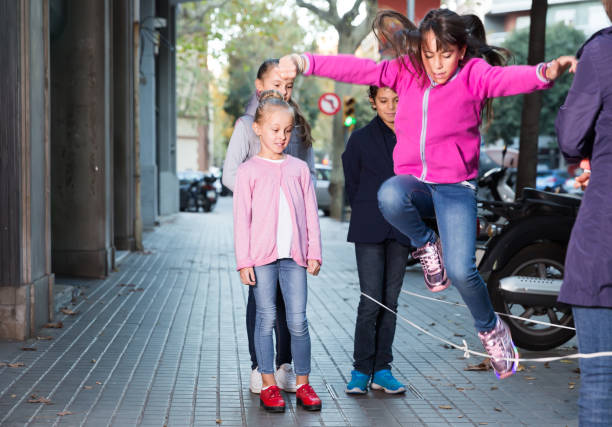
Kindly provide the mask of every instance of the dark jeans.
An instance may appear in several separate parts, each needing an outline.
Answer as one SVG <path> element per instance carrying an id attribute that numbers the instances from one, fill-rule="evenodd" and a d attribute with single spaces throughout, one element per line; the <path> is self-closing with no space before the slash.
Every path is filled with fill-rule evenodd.
<path id="1" fill-rule="evenodd" d="M 276 347 L 276 364 L 277 368 L 284 363 L 292 364 L 291 342 L 291 338 L 286 319 L 286 313 L 284 301 L 279 283 L 277 283 L 277 314 L 275 327 Z M 255 332 L 256 312 L 256 303 L 253 291 L 253 287 L 249 285 L 249 291 L 246 314 L 246 321 L 249 350 L 252 363 L 251 369 L 256 369 L 258 365 L 255 348 L 255 341 L 254 336 Z"/>
<path id="2" fill-rule="evenodd" d="M 612 356 L 579 360 L 581 381 L 578 403 L 579 409 L 579 424 L 584 427 L 599 426 L 612 426 Z M 607 351 L 612 351 L 612 308 L 583 307 L 573 306 L 573 313 L 577 334 L 579 353 L 591 353 Z"/>
<path id="3" fill-rule="evenodd" d="M 394 240 L 387 240 L 381 243 L 355 243 L 356 258 L 361 292 L 365 293 L 395 311 L 397 310 L 398 299 L 401 289 L 407 261 L 410 251 L 409 247 L 401 244 Z M 359 372 L 370 375 L 382 369 L 390 369 L 390 364 L 393 360 L 392 347 L 396 326 L 396 316 L 365 297 L 361 296 L 358 308 L 354 342 L 354 368 Z"/>

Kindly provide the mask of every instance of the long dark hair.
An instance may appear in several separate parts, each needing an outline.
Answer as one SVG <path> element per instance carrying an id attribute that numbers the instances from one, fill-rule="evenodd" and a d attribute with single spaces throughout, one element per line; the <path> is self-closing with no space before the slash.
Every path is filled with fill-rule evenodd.
<path id="1" fill-rule="evenodd" d="M 419 25 L 419 31 L 422 39 L 430 30 L 434 33 L 438 50 L 450 47 L 456 47 L 460 50 L 466 48 L 462 64 L 473 58 L 481 58 L 491 65 L 496 66 L 505 66 L 512 55 L 509 50 L 487 44 L 484 26 L 479 17 L 471 14 L 461 15 L 447 9 L 435 9 L 428 12 Z M 487 99 L 482 109 L 486 116 L 488 126 L 493 118 L 492 99 Z M 421 73 L 424 68 L 420 53 L 418 57 Z"/>
<path id="2" fill-rule="evenodd" d="M 298 137 L 304 148 L 309 148 L 312 146 L 313 140 L 311 133 L 311 127 L 303 114 L 298 104 L 291 99 L 287 103 L 294 109 L 295 124 L 294 126 Z M 278 67 L 279 63 L 279 59 L 275 58 L 271 58 L 265 60 L 260 66 L 257 72 L 257 79 L 262 80 L 271 68 Z"/>
<path id="3" fill-rule="evenodd" d="M 383 51 L 390 51 L 393 57 L 397 58 L 406 70 L 410 70 L 407 61 L 412 65 L 411 69 L 418 69 L 419 65 L 417 57 L 419 51 L 420 35 L 415 24 L 402 14 L 392 10 L 380 10 L 376 15 L 372 24 L 372 30 L 379 42 L 380 46 Z"/>

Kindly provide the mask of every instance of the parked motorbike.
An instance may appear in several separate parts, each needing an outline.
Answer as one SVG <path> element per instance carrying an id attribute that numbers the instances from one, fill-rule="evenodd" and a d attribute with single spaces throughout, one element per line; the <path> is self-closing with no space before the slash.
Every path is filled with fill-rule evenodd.
<path id="1" fill-rule="evenodd" d="M 211 212 L 217 202 L 218 194 L 215 184 L 217 177 L 210 175 L 206 175 L 200 183 L 201 203 L 204 212 Z"/>
<path id="2" fill-rule="evenodd" d="M 194 211 L 199 211 L 200 207 L 205 212 L 211 212 L 217 202 L 218 194 L 214 184 L 217 179 L 214 175 L 205 175 L 200 178 L 187 179 L 181 180 L 181 188 L 180 192 L 181 204 L 181 210 Z"/>
<path id="3" fill-rule="evenodd" d="M 514 202 L 484 200 L 478 203 L 482 213 L 479 217 L 479 232 L 488 234 L 488 239 L 481 247 L 485 252 L 479 264 L 480 273 L 487 284 L 493 307 L 497 312 L 569 327 L 573 326 L 571 307 L 557 302 L 564 271 L 565 253 L 581 199 L 576 196 L 551 193 L 528 188 L 523 190 L 522 197 Z M 565 343 L 575 335 L 573 330 L 539 324 L 531 321 L 505 317 L 510 328 L 515 344 L 528 350 L 547 350 Z M 486 219 L 497 218 L 494 223 Z"/>

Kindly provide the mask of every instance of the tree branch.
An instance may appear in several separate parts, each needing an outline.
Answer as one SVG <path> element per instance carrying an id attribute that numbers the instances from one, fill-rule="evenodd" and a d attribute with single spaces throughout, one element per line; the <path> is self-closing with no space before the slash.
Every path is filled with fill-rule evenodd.
<path id="1" fill-rule="evenodd" d="M 328 5 L 329 3 L 329 7 L 328 9 L 331 14 L 333 14 L 335 20 L 339 22 L 340 18 L 337 12 L 337 0 L 327 0 Z"/>
<path id="2" fill-rule="evenodd" d="M 336 0 L 326 0 L 331 7 L 326 11 L 325 11 L 313 5 L 302 0 L 296 0 L 296 4 L 300 7 L 306 8 L 322 19 L 326 21 L 336 28 L 337 28 L 341 21 L 337 14 L 337 9 L 335 8 Z"/>
<path id="3" fill-rule="evenodd" d="M 345 24 L 350 25 L 357 16 L 358 16 L 359 12 L 359 8 L 363 1 L 364 0 L 356 0 L 354 3 L 353 7 L 347 12 L 343 15 L 342 20 Z"/>
<path id="4" fill-rule="evenodd" d="M 353 32 L 354 36 L 357 41 L 357 44 L 360 44 L 362 40 L 366 37 L 371 30 L 371 22 L 377 11 L 377 2 L 374 0 L 366 0 L 366 19 L 358 26 L 353 28 Z"/>
<path id="5" fill-rule="evenodd" d="M 207 4 L 207 5 L 204 9 L 198 10 L 199 13 L 192 15 L 190 15 L 189 10 L 186 8 L 182 9 L 184 10 L 184 16 L 190 18 L 201 19 L 212 10 L 223 7 L 225 4 L 229 2 L 229 0 L 221 0 L 215 3 L 209 4 Z"/>

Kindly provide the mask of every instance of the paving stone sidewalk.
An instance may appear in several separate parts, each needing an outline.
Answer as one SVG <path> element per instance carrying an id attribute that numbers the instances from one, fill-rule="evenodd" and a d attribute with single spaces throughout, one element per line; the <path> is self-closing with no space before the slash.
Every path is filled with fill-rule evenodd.
<path id="1" fill-rule="evenodd" d="M 312 344 L 312 384 L 324 402 L 321 413 L 308 413 L 295 406 L 295 396 L 287 393 L 288 410 L 283 414 L 266 414 L 259 407 L 258 396 L 248 392 L 250 366 L 245 325 L 246 287 L 240 284 L 234 265 L 230 198 L 221 198 L 213 213 L 182 213 L 162 221 L 162 225 L 145 236 L 146 252 L 130 254 L 107 280 L 58 280 L 78 287 L 80 295 L 68 308 L 77 314 L 59 316 L 64 328 L 40 330 L 39 336 L 50 340 L 32 340 L 25 343 L 0 343 L 0 362 L 23 364 L 17 367 L 0 366 L 0 426 L 46 425 L 127 426 L 239 426 L 413 426 L 484 425 L 577 426 L 578 363 L 529 364 L 514 376 L 500 382 L 491 372 L 464 371 L 468 364 L 479 364 L 479 359 L 463 359 L 463 352 L 450 349 L 399 319 L 394 347 L 393 373 L 410 388 L 405 395 L 392 396 L 372 391 L 365 396 L 349 397 L 343 392 L 351 371 L 354 325 L 359 293 L 353 246 L 345 242 L 347 225 L 322 217 L 321 222 L 324 247 L 324 263 L 319 278 L 309 278 L 308 314 Z M 472 349 L 481 349 L 466 308 L 421 299 L 402 293 L 399 306 L 400 314 L 435 334 L 459 344 L 464 338 Z M 403 289 L 426 295 L 420 271 L 407 270 Z M 434 297 L 460 302 L 459 294 L 452 288 Z M 566 347 L 545 354 L 524 352 L 523 356 L 563 355 L 574 350 Z M 29 402 L 38 398 L 48 399 L 49 404 Z M 36 351 L 23 351 L 22 347 L 33 347 Z"/>

